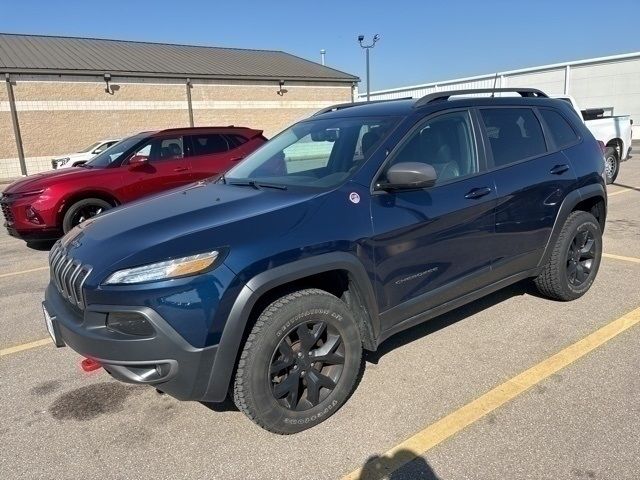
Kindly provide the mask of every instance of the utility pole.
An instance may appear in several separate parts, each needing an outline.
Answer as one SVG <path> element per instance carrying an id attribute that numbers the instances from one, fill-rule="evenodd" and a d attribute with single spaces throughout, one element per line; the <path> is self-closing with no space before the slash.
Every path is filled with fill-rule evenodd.
<path id="1" fill-rule="evenodd" d="M 373 36 L 372 43 L 367 45 L 363 44 L 365 38 L 363 34 L 358 36 L 358 41 L 361 48 L 365 49 L 366 55 L 366 72 L 367 92 L 367 96 L 366 94 L 367 101 L 370 101 L 370 50 L 375 46 L 376 42 L 380 39 L 380 35 L 376 34 Z"/>

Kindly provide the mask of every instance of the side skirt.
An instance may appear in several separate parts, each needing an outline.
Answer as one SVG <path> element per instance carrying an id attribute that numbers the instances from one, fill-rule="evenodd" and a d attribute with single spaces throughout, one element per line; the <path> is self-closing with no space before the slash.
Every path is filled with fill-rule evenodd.
<path id="1" fill-rule="evenodd" d="M 524 279 L 537 276 L 540 270 L 539 268 L 534 268 L 511 276 L 491 284 L 435 307 L 401 321 L 385 331 L 381 332 L 377 344 L 379 345 L 385 340 L 395 334 L 462 306 Z"/>

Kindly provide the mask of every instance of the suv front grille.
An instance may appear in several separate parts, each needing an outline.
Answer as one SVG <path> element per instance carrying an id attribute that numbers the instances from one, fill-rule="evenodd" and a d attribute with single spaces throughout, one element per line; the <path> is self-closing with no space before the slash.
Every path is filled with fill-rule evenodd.
<path id="1" fill-rule="evenodd" d="M 83 284 L 91 271 L 91 267 L 82 264 L 69 256 L 60 242 L 56 242 L 49 255 L 49 259 L 51 278 L 56 287 L 63 297 L 75 306 L 81 309 L 85 309 L 85 302 L 83 288 Z"/>
<path id="2" fill-rule="evenodd" d="M 0 199 L 0 204 L 4 218 L 5 218 L 7 225 L 12 225 L 14 222 L 14 217 L 8 200 L 6 196 L 2 196 Z"/>

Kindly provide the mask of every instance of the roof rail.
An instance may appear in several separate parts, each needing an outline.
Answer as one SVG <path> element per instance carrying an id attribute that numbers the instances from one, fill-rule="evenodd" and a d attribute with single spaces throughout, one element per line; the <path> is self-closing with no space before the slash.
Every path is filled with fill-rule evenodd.
<path id="1" fill-rule="evenodd" d="M 403 97 L 401 98 L 388 99 L 380 100 L 374 100 L 362 102 L 354 102 L 338 104 L 326 107 L 313 114 L 312 116 L 316 116 L 333 111 L 341 110 L 355 106 L 388 102 L 411 99 L 414 97 Z"/>
<path id="2" fill-rule="evenodd" d="M 414 107 L 418 108 L 434 102 L 436 101 L 447 100 L 452 96 L 476 94 L 485 93 L 516 92 L 523 97 L 533 97 L 548 98 L 548 96 L 543 92 L 537 89 L 531 88 L 516 88 L 496 88 L 474 89 L 458 90 L 444 91 L 432 93 L 422 97 L 415 102 Z"/>

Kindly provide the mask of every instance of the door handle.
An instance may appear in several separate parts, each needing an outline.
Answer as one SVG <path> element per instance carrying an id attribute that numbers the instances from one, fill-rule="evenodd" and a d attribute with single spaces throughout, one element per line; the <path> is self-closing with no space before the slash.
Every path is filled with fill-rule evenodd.
<path id="1" fill-rule="evenodd" d="M 188 169 L 188 167 L 176 167 L 175 169 L 174 167 L 174 172 L 180 172 L 187 171 Z"/>
<path id="2" fill-rule="evenodd" d="M 465 196 L 465 198 L 470 199 L 475 199 L 480 198 L 491 193 L 492 189 L 488 187 L 480 187 L 478 188 L 474 188 L 468 192 Z"/>
<path id="3" fill-rule="evenodd" d="M 551 174 L 558 175 L 562 174 L 567 171 L 569 170 L 569 166 L 566 164 L 560 164 L 562 165 L 557 165 L 553 167 L 550 171 Z"/>
<path id="4" fill-rule="evenodd" d="M 238 156 L 240 157 L 235 157 L 230 159 L 231 162 L 236 162 L 241 160 L 245 158 L 244 156 Z"/>

